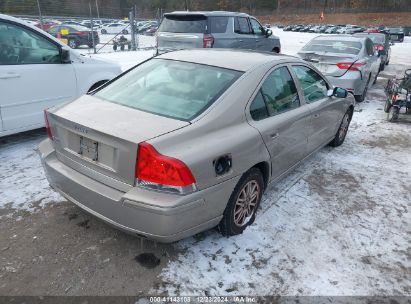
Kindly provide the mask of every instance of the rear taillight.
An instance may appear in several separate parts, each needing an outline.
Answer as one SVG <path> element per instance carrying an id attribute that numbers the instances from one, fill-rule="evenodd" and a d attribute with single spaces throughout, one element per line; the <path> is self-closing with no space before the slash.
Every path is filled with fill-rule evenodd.
<path id="1" fill-rule="evenodd" d="M 203 41 L 203 47 L 206 48 L 212 48 L 214 43 L 214 37 L 212 35 L 208 34 L 204 34 Z"/>
<path id="2" fill-rule="evenodd" d="M 355 71 L 359 71 L 361 68 L 361 67 L 365 65 L 365 63 L 359 62 L 354 63 L 350 62 L 341 62 L 336 64 L 339 69 L 351 70 Z"/>
<path id="3" fill-rule="evenodd" d="M 44 110 L 44 115 L 46 131 L 48 136 L 51 140 L 54 140 L 54 138 L 52 134 L 51 128 L 49 123 L 47 110 Z"/>
<path id="4" fill-rule="evenodd" d="M 81 31 L 79 32 L 75 32 L 75 35 L 80 36 L 88 36 L 89 34 L 90 33 L 85 31 Z"/>
<path id="5" fill-rule="evenodd" d="M 187 165 L 183 162 L 174 158 L 160 154 L 152 145 L 144 142 L 139 144 L 135 176 L 136 177 L 137 185 L 144 187 L 162 191 L 184 194 L 190 193 L 196 190 L 196 181 Z"/>
<path id="6" fill-rule="evenodd" d="M 384 51 L 384 46 L 382 45 L 375 45 L 375 49 L 379 51 Z"/>

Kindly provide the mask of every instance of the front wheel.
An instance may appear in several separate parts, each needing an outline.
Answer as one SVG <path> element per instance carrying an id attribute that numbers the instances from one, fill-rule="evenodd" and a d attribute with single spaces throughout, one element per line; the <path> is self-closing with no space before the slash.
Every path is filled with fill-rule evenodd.
<path id="1" fill-rule="evenodd" d="M 334 138 L 330 144 L 330 146 L 335 147 L 341 146 L 344 143 L 348 130 L 352 117 L 353 113 L 351 109 L 348 109 L 343 118 L 339 128 Z"/>
<path id="2" fill-rule="evenodd" d="M 256 168 L 252 168 L 244 174 L 236 186 L 231 196 L 224 212 L 223 217 L 218 226 L 220 233 L 225 236 L 231 236 L 241 234 L 246 228 L 254 222 L 257 210 L 259 206 L 264 189 L 264 182 L 262 174 L 260 170 Z"/>

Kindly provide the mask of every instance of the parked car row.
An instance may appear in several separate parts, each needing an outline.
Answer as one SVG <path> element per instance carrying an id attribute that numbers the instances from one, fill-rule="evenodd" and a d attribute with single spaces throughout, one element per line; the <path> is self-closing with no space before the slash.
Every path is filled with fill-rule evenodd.
<path id="1" fill-rule="evenodd" d="M 308 24 L 310 25 L 298 24 L 296 25 L 290 25 L 282 27 L 283 31 L 306 32 L 314 33 L 337 34 L 353 34 L 365 32 L 370 33 L 383 33 L 387 35 L 390 40 L 394 41 L 403 42 L 405 35 L 404 28 L 400 27 L 387 27 L 383 26 L 375 27 L 368 27 L 368 28 L 356 25 L 335 25 L 331 24 L 323 25 Z"/>

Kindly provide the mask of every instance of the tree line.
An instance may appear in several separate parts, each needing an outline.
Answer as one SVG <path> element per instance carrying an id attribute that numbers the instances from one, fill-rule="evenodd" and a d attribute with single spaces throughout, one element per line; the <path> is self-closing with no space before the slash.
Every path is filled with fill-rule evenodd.
<path id="1" fill-rule="evenodd" d="M 0 12 L 7 14 L 37 15 L 40 7 L 43 15 L 62 16 L 89 16 L 91 12 L 95 16 L 117 18 L 127 16 L 129 11 L 132 7 L 136 8 L 138 16 L 151 18 L 157 16 L 162 13 L 177 10 L 217 10 L 240 11 L 258 15 L 286 14 L 299 13 L 318 13 L 322 12 L 329 13 L 338 12 L 342 13 L 347 12 L 381 12 L 404 11 L 411 11 L 411 0 L 58 0 L 0 0 Z"/>

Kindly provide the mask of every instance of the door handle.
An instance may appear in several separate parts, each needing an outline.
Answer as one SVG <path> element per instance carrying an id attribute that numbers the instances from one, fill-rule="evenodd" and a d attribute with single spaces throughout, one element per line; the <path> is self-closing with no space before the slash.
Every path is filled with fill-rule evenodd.
<path id="1" fill-rule="evenodd" d="M 0 79 L 6 79 L 15 78 L 19 78 L 20 76 L 20 74 L 14 73 L 7 73 L 5 74 L 0 74 Z"/>
<path id="2" fill-rule="evenodd" d="M 278 133 L 272 133 L 271 135 L 270 133 L 270 138 L 273 139 L 274 139 L 278 138 L 280 134 Z"/>

